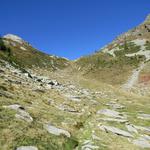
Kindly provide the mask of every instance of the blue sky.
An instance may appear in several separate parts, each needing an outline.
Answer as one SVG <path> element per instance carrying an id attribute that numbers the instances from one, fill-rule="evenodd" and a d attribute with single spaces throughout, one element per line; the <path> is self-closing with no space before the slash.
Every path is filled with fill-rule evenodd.
<path id="1" fill-rule="evenodd" d="M 102 47 L 106 44 L 110 42 L 118 35 L 128 30 L 141 23 L 145 19 L 146 15 L 150 13 L 150 0 L 0 0 L 0 34 L 3 35 L 9 33 L 18 35 L 30 43 L 35 47 L 49 54 L 54 54 L 60 56 L 66 57 L 70 59 L 75 59 L 81 56 L 91 54 L 96 50 Z"/>

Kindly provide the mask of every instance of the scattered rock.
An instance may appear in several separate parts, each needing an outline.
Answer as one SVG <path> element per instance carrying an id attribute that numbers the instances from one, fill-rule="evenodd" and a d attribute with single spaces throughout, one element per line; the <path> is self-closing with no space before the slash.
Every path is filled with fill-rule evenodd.
<path id="1" fill-rule="evenodd" d="M 9 79 L 7 80 L 9 83 L 18 84 L 23 84 L 21 83 L 23 82 L 19 81 Z"/>
<path id="2" fill-rule="evenodd" d="M 99 118 L 98 120 L 107 121 L 114 122 L 125 123 L 129 121 L 125 119 L 121 119 L 109 118 Z"/>
<path id="3" fill-rule="evenodd" d="M 150 120 L 150 114 L 138 114 L 138 117 L 139 119 Z"/>
<path id="4" fill-rule="evenodd" d="M 99 137 L 93 134 L 92 137 L 93 140 L 97 140 L 99 141 L 103 140 Z"/>
<path id="5" fill-rule="evenodd" d="M 150 133 L 150 127 L 146 127 L 133 125 L 134 127 L 135 128 L 142 131 L 149 133 Z"/>
<path id="6" fill-rule="evenodd" d="M 105 105 L 112 107 L 114 109 L 122 109 L 126 107 L 122 105 L 112 101 L 108 103 Z"/>
<path id="7" fill-rule="evenodd" d="M 133 140 L 133 144 L 134 144 L 142 148 L 150 148 L 150 142 L 147 142 L 149 141 L 144 138 L 141 137 L 135 140 Z"/>
<path id="8" fill-rule="evenodd" d="M 15 150 L 38 150 L 38 148 L 34 146 L 22 146 L 20 147 L 19 147 Z"/>
<path id="9" fill-rule="evenodd" d="M 25 50 L 27 50 L 25 47 L 21 46 L 20 49 Z"/>
<path id="10" fill-rule="evenodd" d="M 46 91 L 43 89 L 38 89 L 40 88 L 33 90 L 33 91 L 41 93 L 45 93 Z"/>
<path id="11" fill-rule="evenodd" d="M 90 150 L 99 149 L 99 146 L 95 146 L 93 142 L 89 140 L 86 140 L 83 144 L 83 145 L 81 149 L 82 150 Z"/>
<path id="12" fill-rule="evenodd" d="M 90 100 L 92 103 L 92 105 L 98 105 L 100 103 L 98 101 L 94 100 Z"/>
<path id="13" fill-rule="evenodd" d="M 32 78 L 32 76 L 29 72 L 25 72 L 24 75 L 25 76 L 28 78 Z"/>
<path id="14" fill-rule="evenodd" d="M 133 132 L 137 134 L 138 134 L 138 132 L 136 128 L 132 125 L 130 124 L 126 124 L 126 128 L 127 128 L 129 132 Z"/>
<path id="15" fill-rule="evenodd" d="M 57 86 L 60 85 L 56 80 L 52 80 L 47 83 L 53 86 Z"/>
<path id="16" fill-rule="evenodd" d="M 22 110 L 20 110 L 18 114 L 15 115 L 16 118 L 24 120 L 28 122 L 32 122 L 33 120 L 33 119 L 29 114 L 29 113 Z"/>
<path id="17" fill-rule="evenodd" d="M 13 94 L 7 91 L 0 90 L 0 98 L 2 96 L 7 98 L 11 98 L 12 99 L 13 98 Z"/>
<path id="18" fill-rule="evenodd" d="M 54 100 L 53 99 L 49 99 L 48 102 L 49 105 L 54 105 Z"/>
<path id="19" fill-rule="evenodd" d="M 17 111 L 17 114 L 15 116 L 16 118 L 24 120 L 28 122 L 32 122 L 33 120 L 33 119 L 29 114 L 29 113 L 25 111 L 24 107 L 20 106 L 22 105 L 15 104 L 14 105 L 4 106 L 2 107 L 12 109 Z"/>
<path id="20" fill-rule="evenodd" d="M 109 131 L 115 134 L 126 137 L 133 137 L 129 132 L 119 129 L 115 127 L 109 126 L 105 126 L 103 125 L 99 127 L 100 129 L 104 131 L 109 132 Z"/>
<path id="21" fill-rule="evenodd" d="M 150 136 L 148 135 L 142 135 L 143 138 L 150 141 Z"/>
<path id="22" fill-rule="evenodd" d="M 22 109 L 24 109 L 21 105 L 15 104 L 7 106 L 2 106 L 5 108 L 14 109 L 12 110 L 17 110 L 21 108 Z"/>
<path id="23" fill-rule="evenodd" d="M 69 112 L 76 113 L 80 113 L 72 107 L 69 107 L 71 106 L 60 104 L 62 105 L 57 106 L 58 109 Z"/>
<path id="24" fill-rule="evenodd" d="M 71 137 L 71 134 L 67 131 L 63 129 L 58 128 L 49 124 L 45 124 L 47 125 L 44 125 L 44 127 L 49 133 L 59 136 L 60 135 L 64 135 L 68 137 Z"/>
<path id="25" fill-rule="evenodd" d="M 46 84 L 45 87 L 47 89 L 52 89 L 54 87 L 52 85 L 48 84 Z"/>
<path id="26" fill-rule="evenodd" d="M 101 114 L 111 117 L 123 119 L 126 117 L 122 116 L 122 114 L 121 113 L 113 110 L 107 109 L 101 109 L 103 110 L 99 110 L 97 113 L 97 114 Z"/>
<path id="27" fill-rule="evenodd" d="M 65 97 L 66 97 L 70 100 L 78 102 L 82 101 L 81 100 L 79 96 L 73 96 L 69 94 L 66 94 Z"/>

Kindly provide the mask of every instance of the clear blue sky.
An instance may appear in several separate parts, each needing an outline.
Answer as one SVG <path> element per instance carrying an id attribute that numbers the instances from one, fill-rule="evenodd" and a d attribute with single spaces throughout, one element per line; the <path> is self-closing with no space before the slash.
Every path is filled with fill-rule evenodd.
<path id="1" fill-rule="evenodd" d="M 53 54 L 66 57 L 70 59 L 75 59 L 81 56 L 89 54 L 102 47 L 106 44 L 110 42 L 119 34 L 126 31 L 131 28 L 139 24 L 144 20 L 146 15 L 150 13 L 150 0 L 0 0 L 0 27 L 1 35 L 5 34 L 10 33 L 18 35 L 29 42 L 35 47 L 49 54 Z"/>

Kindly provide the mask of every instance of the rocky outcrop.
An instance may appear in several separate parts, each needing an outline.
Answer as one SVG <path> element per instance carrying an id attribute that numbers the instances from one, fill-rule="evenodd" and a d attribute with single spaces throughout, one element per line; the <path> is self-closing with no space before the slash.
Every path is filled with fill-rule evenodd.
<path id="1" fill-rule="evenodd" d="M 67 137 L 71 137 L 71 134 L 67 131 L 63 129 L 59 128 L 56 127 L 50 124 L 45 124 L 44 127 L 48 132 L 57 136 L 64 135 Z"/>
<path id="2" fill-rule="evenodd" d="M 115 127 L 109 126 L 105 126 L 103 125 L 99 127 L 101 130 L 108 132 L 112 132 L 113 133 L 121 136 L 133 138 L 133 135 L 132 135 L 128 132 Z"/>

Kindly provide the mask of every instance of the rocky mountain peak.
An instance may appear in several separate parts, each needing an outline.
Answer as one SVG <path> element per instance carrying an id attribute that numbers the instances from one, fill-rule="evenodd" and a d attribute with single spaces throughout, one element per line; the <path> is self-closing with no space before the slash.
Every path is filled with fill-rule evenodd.
<path id="1" fill-rule="evenodd" d="M 21 44 L 25 43 L 24 42 L 24 40 L 18 36 L 13 34 L 7 34 L 3 36 L 3 38 L 12 40 L 13 41 L 17 42 Z"/>

